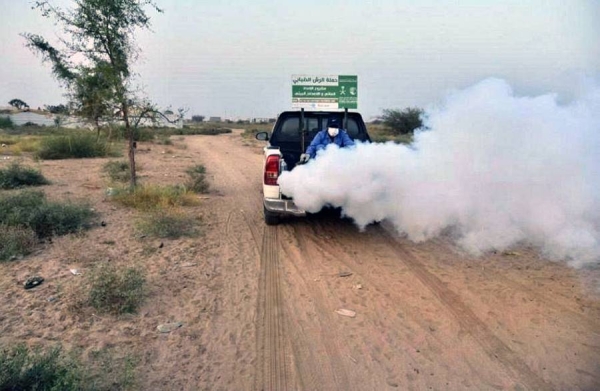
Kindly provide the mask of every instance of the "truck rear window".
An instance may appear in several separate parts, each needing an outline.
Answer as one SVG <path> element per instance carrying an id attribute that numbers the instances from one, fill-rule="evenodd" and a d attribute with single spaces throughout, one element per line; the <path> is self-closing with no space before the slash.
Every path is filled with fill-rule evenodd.
<path id="1" fill-rule="evenodd" d="M 280 142 L 300 142 L 299 123 L 300 122 L 299 118 L 295 118 L 291 117 L 286 119 L 283 123 L 277 135 L 277 140 Z M 320 130 L 324 129 L 327 124 L 326 118 L 311 118 L 307 117 L 305 120 L 305 128 L 308 132 L 307 141 L 310 142 Z M 348 118 L 347 123 L 347 127 L 346 131 L 353 140 L 359 136 L 360 131 L 358 123 L 353 118 Z"/>

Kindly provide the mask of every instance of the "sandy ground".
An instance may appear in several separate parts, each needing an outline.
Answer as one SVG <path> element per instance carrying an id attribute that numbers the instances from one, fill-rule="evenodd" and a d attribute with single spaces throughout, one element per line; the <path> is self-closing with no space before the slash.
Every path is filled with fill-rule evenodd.
<path id="1" fill-rule="evenodd" d="M 290 220 L 274 228 L 263 225 L 261 191 L 262 153 L 259 143 L 244 141 L 237 132 L 230 135 L 176 138 L 176 146 L 140 145 L 139 159 L 143 182 L 176 183 L 185 181 L 184 169 L 194 164 L 205 163 L 213 191 L 198 206 L 185 209 L 203 218 L 203 233 L 199 238 L 164 241 L 140 238 L 133 228 L 137 213 L 112 203 L 104 196 L 107 183 L 100 170 L 106 159 L 41 162 L 41 168 L 53 184 L 44 188 L 50 199 L 87 199 L 106 223 L 84 234 L 56 239 L 22 261 L 0 264 L 0 343 L 24 341 L 30 344 L 51 344 L 58 341 L 87 353 L 106 347 L 137 356 L 140 389 L 149 390 L 530 390 L 600 390 L 600 302 L 597 270 L 578 270 L 542 259 L 533 249 L 520 248 L 509 254 L 492 254 L 478 259 L 465 255 L 444 237 L 417 245 L 397 236 L 384 222 L 361 233 L 349 222 L 327 214 Z M 147 269 L 150 294 L 139 314 L 117 318 L 108 315 L 76 314 L 69 310 L 68 295 L 62 294 L 78 283 L 69 268 L 88 270 L 94 262 L 108 260 L 120 265 L 137 264 Z M 44 275 L 46 283 L 31 291 L 24 291 L 21 284 L 30 274 Z M 157 333 L 157 324 L 180 320 L 184 326 L 168 334 Z M 340 308 L 356 312 L 354 319 L 337 314 Z"/>

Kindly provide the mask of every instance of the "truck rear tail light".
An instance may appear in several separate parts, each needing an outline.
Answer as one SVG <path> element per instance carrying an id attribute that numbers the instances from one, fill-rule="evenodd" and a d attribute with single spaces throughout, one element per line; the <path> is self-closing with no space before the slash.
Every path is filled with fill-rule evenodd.
<path id="1" fill-rule="evenodd" d="M 280 160 L 280 156 L 276 155 L 267 156 L 265 165 L 264 182 L 265 185 L 277 185 L 277 181 L 279 173 Z"/>

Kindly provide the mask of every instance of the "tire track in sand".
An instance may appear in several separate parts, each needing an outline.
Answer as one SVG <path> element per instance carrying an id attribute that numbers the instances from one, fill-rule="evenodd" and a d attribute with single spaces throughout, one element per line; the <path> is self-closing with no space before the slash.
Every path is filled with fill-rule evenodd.
<path id="1" fill-rule="evenodd" d="M 462 328 L 476 340 L 489 357 L 494 358 L 500 362 L 514 379 L 518 379 L 523 385 L 532 390 L 552 390 L 553 387 L 532 371 L 526 363 L 491 331 L 486 324 L 477 317 L 474 312 L 463 303 L 458 294 L 447 288 L 443 282 L 433 274 L 426 270 L 425 266 L 411 253 L 395 240 L 386 229 L 378 227 L 382 234 L 382 238 L 393 251 L 397 253 L 399 258 L 411 271 L 437 298 L 454 316 Z"/>
<path id="2" fill-rule="evenodd" d="M 257 344 L 258 357 L 256 373 L 257 377 L 256 390 L 288 390 L 288 374 L 286 362 L 286 345 L 283 306 L 281 294 L 281 282 L 279 270 L 279 252 L 277 227 L 266 226 L 264 230 L 261 255 L 261 272 L 259 284 L 259 290 Z"/>

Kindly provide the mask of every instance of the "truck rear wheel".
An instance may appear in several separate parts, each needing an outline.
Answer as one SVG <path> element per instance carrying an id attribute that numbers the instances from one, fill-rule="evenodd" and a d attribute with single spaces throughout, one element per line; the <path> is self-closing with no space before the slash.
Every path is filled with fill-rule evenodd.
<path id="1" fill-rule="evenodd" d="M 280 220 L 280 216 L 274 213 L 269 211 L 264 206 L 264 219 L 266 224 L 269 225 L 275 225 L 279 224 Z"/>

